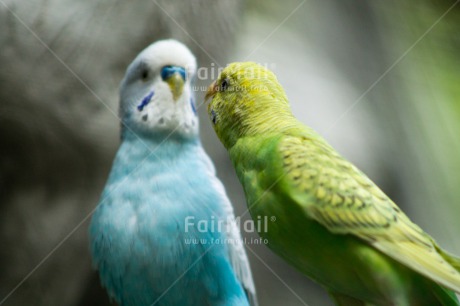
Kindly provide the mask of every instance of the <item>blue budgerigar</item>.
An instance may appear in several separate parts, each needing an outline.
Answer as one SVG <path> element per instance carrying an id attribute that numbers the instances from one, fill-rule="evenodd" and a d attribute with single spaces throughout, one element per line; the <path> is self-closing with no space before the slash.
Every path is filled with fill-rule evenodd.
<path id="1" fill-rule="evenodd" d="M 174 40 L 162 40 L 151 45 L 141 52 L 128 68 L 121 85 L 120 96 L 120 113 L 123 123 L 121 131 L 121 145 L 116 155 L 110 175 L 90 225 L 90 239 L 93 262 L 99 273 L 102 284 L 107 290 L 110 297 L 120 305 L 209 305 L 247 305 L 256 303 L 254 284 L 238 227 L 234 221 L 233 209 L 222 185 L 216 176 L 213 165 L 201 145 L 199 140 L 198 119 L 190 81 L 196 70 L 196 60 L 186 46 Z"/>

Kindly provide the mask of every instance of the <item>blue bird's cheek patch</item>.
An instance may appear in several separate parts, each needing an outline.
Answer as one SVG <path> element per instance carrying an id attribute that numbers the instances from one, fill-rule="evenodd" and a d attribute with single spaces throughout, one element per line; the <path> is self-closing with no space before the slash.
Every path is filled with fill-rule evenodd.
<path id="1" fill-rule="evenodd" d="M 138 111 L 143 111 L 144 107 L 148 105 L 149 104 L 151 100 L 154 95 L 154 91 L 152 91 L 146 96 L 145 96 L 141 102 L 137 107 Z"/>
<path id="2" fill-rule="evenodd" d="M 193 97 L 190 98 L 190 103 L 193 111 L 196 116 L 197 114 L 195 100 L 194 101 Z"/>

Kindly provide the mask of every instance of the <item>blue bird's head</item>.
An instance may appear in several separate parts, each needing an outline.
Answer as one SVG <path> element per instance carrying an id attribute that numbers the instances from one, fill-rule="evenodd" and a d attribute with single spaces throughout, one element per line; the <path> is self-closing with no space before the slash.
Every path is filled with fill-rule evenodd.
<path id="1" fill-rule="evenodd" d="M 195 111 L 191 81 L 196 71 L 196 59 L 187 47 L 179 42 L 171 39 L 156 42 L 143 50 L 129 66 L 120 87 L 120 115 L 125 126 L 123 129 L 129 128 L 132 132 L 153 135 L 161 133 L 176 133 L 186 136 L 198 136 L 198 118 Z"/>

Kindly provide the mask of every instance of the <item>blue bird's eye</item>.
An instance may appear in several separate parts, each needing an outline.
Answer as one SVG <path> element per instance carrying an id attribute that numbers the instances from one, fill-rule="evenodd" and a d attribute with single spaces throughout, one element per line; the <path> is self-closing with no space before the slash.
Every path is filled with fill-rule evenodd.
<path id="1" fill-rule="evenodd" d="M 216 124 L 217 118 L 217 116 L 214 110 L 211 110 L 211 120 L 213 124 Z"/>
<path id="2" fill-rule="evenodd" d="M 149 76 L 148 70 L 146 69 L 142 71 L 142 76 L 141 74 L 142 80 L 146 81 Z"/>

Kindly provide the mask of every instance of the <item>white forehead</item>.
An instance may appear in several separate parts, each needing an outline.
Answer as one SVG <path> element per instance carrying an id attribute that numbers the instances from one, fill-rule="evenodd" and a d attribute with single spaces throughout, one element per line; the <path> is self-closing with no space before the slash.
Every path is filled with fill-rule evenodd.
<path id="1" fill-rule="evenodd" d="M 142 62 L 148 65 L 150 69 L 157 70 L 161 69 L 163 66 L 170 65 L 184 67 L 188 71 L 189 75 L 194 75 L 196 70 L 196 59 L 189 49 L 184 44 L 172 39 L 168 39 L 155 42 L 142 51 L 136 58 L 131 65 L 132 66 Z"/>

